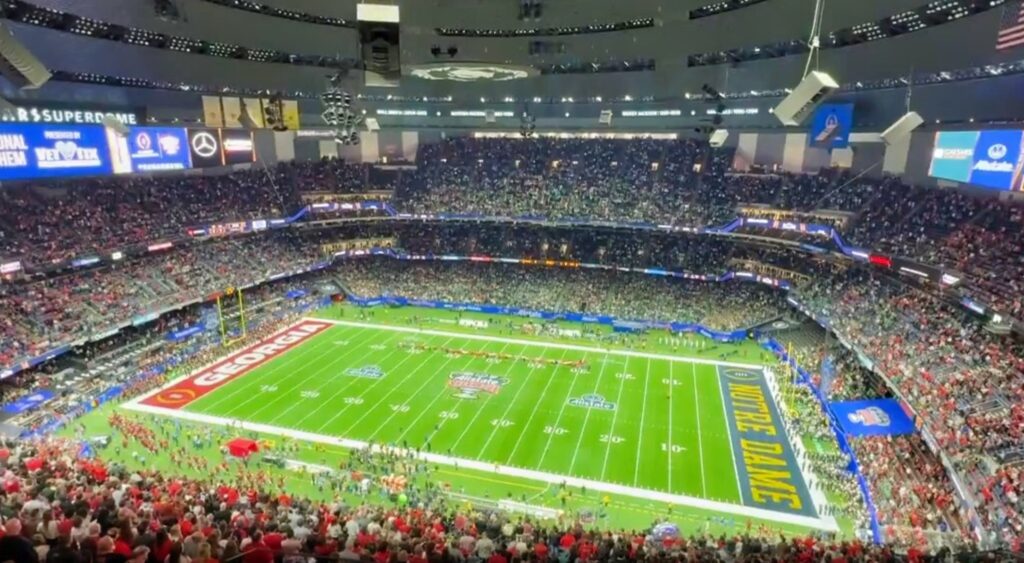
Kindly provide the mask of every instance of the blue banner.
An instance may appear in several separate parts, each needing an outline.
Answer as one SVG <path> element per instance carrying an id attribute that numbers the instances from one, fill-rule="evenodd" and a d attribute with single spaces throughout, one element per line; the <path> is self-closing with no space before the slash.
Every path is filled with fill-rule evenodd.
<path id="1" fill-rule="evenodd" d="M 15 401 L 4 405 L 3 412 L 10 415 L 15 415 L 34 410 L 53 398 L 56 394 L 52 391 L 47 389 L 41 389 Z"/>
<path id="2" fill-rule="evenodd" d="M 28 124 L 0 124 L 0 181 L 8 180 L 79 176 L 104 175 L 112 173 L 111 157 L 105 128 L 101 126 L 71 126 Z"/>
<path id="3" fill-rule="evenodd" d="M 816 111 L 811 123 L 809 142 L 811 146 L 828 149 L 839 148 L 847 148 L 849 144 L 849 136 L 852 129 L 854 104 L 822 104 Z"/>
<path id="4" fill-rule="evenodd" d="M 854 437 L 869 436 L 886 436 L 912 434 L 915 430 L 915 424 L 895 399 L 874 399 L 831 403 L 830 408 L 844 433 Z"/>
<path id="5" fill-rule="evenodd" d="M 974 151 L 972 171 L 969 182 L 973 184 L 1004 190 L 1009 190 L 1015 179 L 1020 176 L 1019 167 L 1021 158 L 1022 130 L 990 130 L 980 132 Z"/>
<path id="6" fill-rule="evenodd" d="M 195 325 L 189 327 L 172 331 L 167 333 L 167 340 L 174 342 L 178 342 L 183 341 L 195 335 L 202 333 L 206 328 L 202 325 Z"/>
<path id="7" fill-rule="evenodd" d="M 148 172 L 178 170 L 184 170 L 191 167 L 191 163 L 187 136 L 185 128 L 139 127 L 131 127 L 127 136 L 128 154 L 132 172 Z"/>

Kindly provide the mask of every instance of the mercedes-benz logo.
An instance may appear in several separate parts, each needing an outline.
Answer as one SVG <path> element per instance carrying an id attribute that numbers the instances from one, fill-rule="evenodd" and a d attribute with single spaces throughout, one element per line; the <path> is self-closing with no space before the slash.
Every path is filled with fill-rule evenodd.
<path id="1" fill-rule="evenodd" d="M 194 134 L 191 140 L 191 146 L 194 152 L 201 157 L 206 158 L 212 157 L 217 152 L 217 141 L 211 133 L 207 132 L 201 132 Z"/>

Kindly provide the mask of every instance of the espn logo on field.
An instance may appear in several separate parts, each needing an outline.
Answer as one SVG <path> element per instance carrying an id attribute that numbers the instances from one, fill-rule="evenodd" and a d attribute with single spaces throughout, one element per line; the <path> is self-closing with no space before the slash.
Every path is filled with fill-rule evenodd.
<path id="1" fill-rule="evenodd" d="M 218 362 L 142 400 L 140 404 L 170 409 L 179 409 L 249 371 L 282 354 L 323 331 L 330 328 L 331 324 L 312 321 L 303 321 L 276 334 L 264 341 L 237 352 Z"/>

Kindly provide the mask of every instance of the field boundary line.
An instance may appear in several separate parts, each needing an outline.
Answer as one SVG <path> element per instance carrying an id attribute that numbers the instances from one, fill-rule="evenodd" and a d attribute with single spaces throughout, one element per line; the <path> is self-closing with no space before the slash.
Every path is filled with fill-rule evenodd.
<path id="1" fill-rule="evenodd" d="M 344 326 L 440 336 L 494 342 L 515 344 L 545 348 L 550 348 L 622 356 L 662 360 L 674 362 L 686 362 L 698 364 L 761 370 L 764 365 L 712 360 L 705 359 L 620 349 L 596 347 L 562 343 L 538 341 L 477 334 L 381 324 L 306 317 L 306 320 L 322 322 Z"/>
<path id="2" fill-rule="evenodd" d="M 408 453 L 427 462 L 453 466 L 554 484 L 565 484 L 571 487 L 586 487 L 591 490 L 604 492 L 681 506 L 685 506 L 745 517 L 756 518 L 833 532 L 839 531 L 835 521 L 830 522 L 825 519 L 779 512 L 758 508 L 616 484 L 503 465 L 471 459 L 409 450 Z M 206 424 L 232 427 L 242 431 L 252 431 L 306 441 L 355 449 L 364 449 L 370 446 L 367 442 L 256 423 L 235 420 L 192 412 L 158 407 L 129 402 L 120 407 L 127 410 L 181 419 Z M 374 451 L 394 450 L 373 444 Z"/>

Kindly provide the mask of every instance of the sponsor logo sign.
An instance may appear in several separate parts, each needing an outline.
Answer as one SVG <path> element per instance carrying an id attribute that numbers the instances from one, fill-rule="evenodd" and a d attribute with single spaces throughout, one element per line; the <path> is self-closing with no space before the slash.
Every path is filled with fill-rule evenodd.
<path id="1" fill-rule="evenodd" d="M 191 165 L 186 130 L 182 128 L 138 128 L 132 127 L 129 132 L 127 140 L 132 172 L 148 172 L 189 169 Z"/>
<path id="2" fill-rule="evenodd" d="M 503 386 L 508 383 L 508 378 L 470 372 L 455 372 L 450 376 L 448 385 L 455 390 L 454 397 L 464 399 L 477 399 L 481 393 L 497 394 Z"/>
<path id="3" fill-rule="evenodd" d="M 568 404 L 575 407 L 604 410 L 616 410 L 616 403 L 606 400 L 601 394 L 588 394 L 580 397 L 573 397 L 568 400 Z"/>
<path id="4" fill-rule="evenodd" d="M 235 353 L 217 363 L 189 376 L 184 379 L 145 398 L 141 403 L 146 405 L 171 409 L 179 409 L 263 364 L 281 355 L 312 337 L 330 328 L 331 324 L 312 321 L 303 321 L 274 335 L 266 340 Z"/>
<path id="5" fill-rule="evenodd" d="M 344 371 L 345 375 L 356 377 L 372 379 L 381 379 L 386 375 L 378 365 L 369 365 L 356 368 L 349 368 Z"/>
<path id="6" fill-rule="evenodd" d="M 0 125 L 0 180 L 24 179 L 84 175 L 100 175 L 112 173 L 112 168 L 104 127 L 93 126 Z"/>
<path id="7" fill-rule="evenodd" d="M 877 407 L 866 407 L 868 408 L 859 409 L 847 415 L 849 420 L 854 423 L 866 426 L 881 426 L 885 427 L 891 424 L 890 418 L 886 412 Z"/>

